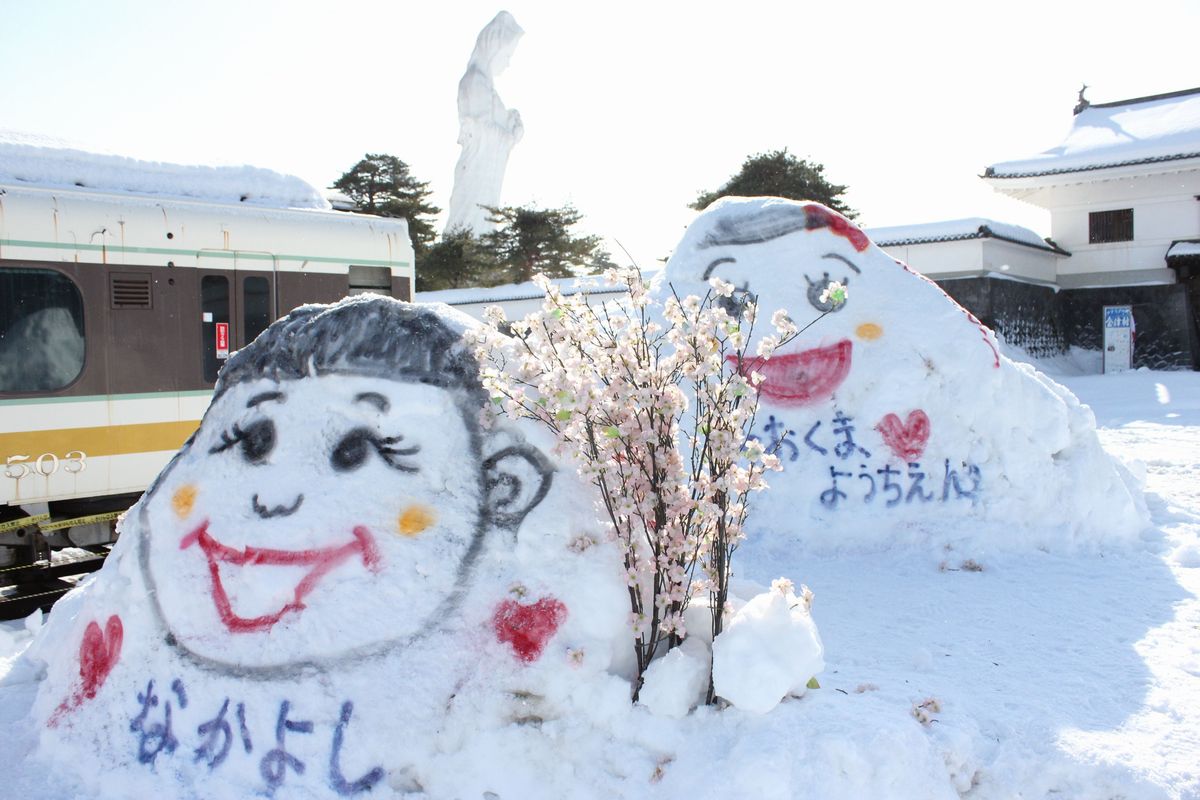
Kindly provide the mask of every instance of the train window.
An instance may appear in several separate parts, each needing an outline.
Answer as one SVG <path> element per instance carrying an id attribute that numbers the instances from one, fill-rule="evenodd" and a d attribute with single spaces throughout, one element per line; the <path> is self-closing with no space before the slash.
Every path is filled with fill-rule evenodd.
<path id="1" fill-rule="evenodd" d="M 83 303 L 79 290 L 70 278 L 51 269 L 0 268 L 0 392 L 31 392 L 54 391 L 64 388 L 74 381 L 83 369 L 85 354 Z"/>
<path id="2" fill-rule="evenodd" d="M 228 339 L 229 333 L 230 309 L 229 283 L 227 277 L 218 275 L 208 275 L 201 278 L 202 327 L 203 368 L 205 381 L 215 383 L 220 367 L 225 363 L 218 350 L 218 324 L 224 324 L 225 348 L 222 354 L 227 357 L 229 344 Z"/>
<path id="3" fill-rule="evenodd" d="M 250 344 L 270 323 L 271 319 L 270 286 L 268 279 L 264 277 L 246 277 L 243 282 L 243 331 L 245 344 Z"/>

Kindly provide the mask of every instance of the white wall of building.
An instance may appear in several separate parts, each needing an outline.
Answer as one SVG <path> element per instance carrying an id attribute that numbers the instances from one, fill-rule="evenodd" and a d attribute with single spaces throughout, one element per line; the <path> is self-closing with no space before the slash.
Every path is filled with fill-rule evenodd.
<path id="1" fill-rule="evenodd" d="M 1056 279 L 1058 262 L 1071 260 L 1051 252 L 992 238 L 979 238 L 966 240 L 934 242 L 884 247 L 885 252 L 932 279 L 944 279 L 979 276 L 994 274 L 1041 283 L 1053 283 Z"/>
<path id="2" fill-rule="evenodd" d="M 1051 239 L 1073 255 L 1058 262 L 1058 280 L 1067 289 L 1082 286 L 1175 282 L 1175 273 L 1166 266 L 1165 255 L 1173 240 L 1200 238 L 1200 165 L 1183 170 L 1168 163 L 1114 168 L 1062 175 L 993 181 L 998 190 L 1051 210 Z M 1089 214 L 1093 212 L 1133 208 L 1134 239 L 1128 242 L 1089 244 Z"/>
<path id="3" fill-rule="evenodd" d="M 1200 237 L 1200 201 L 1195 200 L 1200 191 L 1200 169 L 1188 173 L 1156 175 L 1095 182 L 1063 188 L 1060 193 L 1065 203 L 1051 212 L 1052 237 L 1074 256 L 1061 266 L 1062 276 L 1113 278 L 1117 272 L 1137 272 L 1145 275 L 1125 275 L 1123 282 L 1154 281 L 1170 283 L 1174 281 L 1174 273 L 1166 267 L 1165 256 L 1172 241 Z M 1129 242 L 1093 244 L 1088 243 L 1090 212 L 1133 208 L 1134 238 Z"/>

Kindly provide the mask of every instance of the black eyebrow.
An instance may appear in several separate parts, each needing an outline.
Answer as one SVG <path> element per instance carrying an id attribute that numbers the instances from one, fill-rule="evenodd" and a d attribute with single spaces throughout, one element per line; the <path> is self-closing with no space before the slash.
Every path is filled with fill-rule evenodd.
<path id="1" fill-rule="evenodd" d="M 858 274 L 861 274 L 861 270 L 847 258 L 839 254 L 832 252 L 823 255 L 822 258 L 831 258 L 839 260 L 843 262 Z"/>
<path id="2" fill-rule="evenodd" d="M 380 393 L 372 392 L 366 392 L 355 395 L 354 402 L 367 402 L 377 407 L 380 412 L 385 413 L 389 410 L 390 406 L 389 400 Z"/>
<path id="3" fill-rule="evenodd" d="M 711 277 L 713 269 L 717 266 L 724 263 L 732 263 L 736 262 L 736 259 L 729 257 L 722 257 L 724 258 L 719 258 L 710 263 L 704 272 L 702 277 L 706 280 Z"/>
<path id="4" fill-rule="evenodd" d="M 247 408 L 253 408 L 262 403 L 274 400 L 283 402 L 285 398 L 284 392 L 275 391 L 271 392 L 266 392 L 256 395 L 249 400 L 247 404 Z"/>

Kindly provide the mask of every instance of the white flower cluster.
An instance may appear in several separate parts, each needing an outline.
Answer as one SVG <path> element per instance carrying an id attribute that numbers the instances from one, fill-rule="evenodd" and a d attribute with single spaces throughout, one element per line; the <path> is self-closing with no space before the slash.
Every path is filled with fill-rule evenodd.
<path id="1" fill-rule="evenodd" d="M 586 291 L 565 297 L 557 285 L 540 276 L 534 280 L 546 295 L 541 310 L 519 321 L 507 321 L 498 310 L 489 309 L 477 353 L 495 413 L 537 420 L 557 435 L 556 454 L 576 460 L 579 473 L 599 489 L 601 512 L 623 550 L 639 674 L 647 668 L 661 641 L 670 649 L 685 637 L 684 610 L 700 586 L 725 598 L 732 555 L 743 535 L 749 494 L 765 488 L 764 471 L 779 468 L 778 459 L 758 442 L 746 440 L 758 406 L 755 388 L 763 377 L 752 369 L 797 333 L 795 326 L 783 310 L 771 316 L 776 334 L 763 338 L 752 357 L 748 351 L 756 310 L 752 301 L 742 304 L 735 319 L 720 300 L 734 295 L 734 286 L 714 278 L 707 296 L 668 297 L 659 308 L 636 270 L 608 270 L 602 282 L 625 289 L 620 302 L 594 303 Z"/>

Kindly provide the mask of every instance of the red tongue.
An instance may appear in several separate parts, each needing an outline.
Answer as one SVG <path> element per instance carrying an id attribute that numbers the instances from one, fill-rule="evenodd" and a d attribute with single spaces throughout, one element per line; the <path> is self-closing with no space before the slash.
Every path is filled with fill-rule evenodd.
<path id="1" fill-rule="evenodd" d="M 849 374 L 853 345 L 848 338 L 826 347 L 814 348 L 798 353 L 775 355 L 768 359 L 754 357 L 743 359 L 741 373 L 748 376 L 752 370 L 766 376 L 759 388 L 759 394 L 777 405 L 787 407 L 811 405 L 829 399 Z M 737 361 L 733 355 L 726 358 L 736 369 Z"/>

